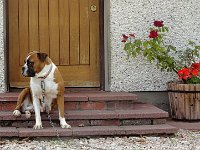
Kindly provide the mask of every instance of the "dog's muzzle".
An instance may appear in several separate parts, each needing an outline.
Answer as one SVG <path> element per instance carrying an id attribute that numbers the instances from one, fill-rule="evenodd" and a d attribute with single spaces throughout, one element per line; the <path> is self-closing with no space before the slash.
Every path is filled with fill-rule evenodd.
<path id="1" fill-rule="evenodd" d="M 22 67 L 22 75 L 26 77 L 34 77 L 35 75 L 34 69 L 33 68 L 29 68 L 26 64 Z"/>

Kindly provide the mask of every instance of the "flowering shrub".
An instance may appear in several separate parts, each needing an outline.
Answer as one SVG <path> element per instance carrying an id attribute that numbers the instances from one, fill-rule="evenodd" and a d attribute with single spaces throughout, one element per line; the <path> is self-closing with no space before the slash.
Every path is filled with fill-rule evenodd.
<path id="1" fill-rule="evenodd" d="M 199 79 L 200 71 L 200 63 L 194 63 L 190 66 L 192 67 L 186 68 L 185 68 L 178 70 L 178 74 L 179 78 L 180 79 L 185 81 L 185 83 L 191 83 L 196 84 L 194 83 L 199 84 L 200 82 L 200 77 Z"/>
<path id="2" fill-rule="evenodd" d="M 200 56 L 199 54 L 200 46 L 196 45 L 194 42 L 190 41 L 188 43 L 188 47 L 183 51 L 177 51 L 175 47 L 166 43 L 164 39 L 166 35 L 164 34 L 168 32 L 168 28 L 165 26 L 163 21 L 154 21 L 154 26 L 150 29 L 149 34 L 147 39 L 142 39 L 136 38 L 135 34 L 130 34 L 128 35 L 122 34 L 122 41 L 120 41 L 124 43 L 124 50 L 126 51 L 128 58 L 131 57 L 135 58 L 139 55 L 143 55 L 149 62 L 155 62 L 157 67 L 158 68 L 162 70 L 160 71 L 173 71 L 177 73 L 180 80 L 187 84 L 191 83 L 194 84 L 200 84 L 200 62 L 196 62 L 196 59 Z"/>

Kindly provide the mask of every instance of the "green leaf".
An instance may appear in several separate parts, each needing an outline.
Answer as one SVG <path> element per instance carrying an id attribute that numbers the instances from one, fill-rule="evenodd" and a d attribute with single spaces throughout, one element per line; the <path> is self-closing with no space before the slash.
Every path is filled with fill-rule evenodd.
<path id="1" fill-rule="evenodd" d="M 195 42 L 191 41 L 190 40 L 188 44 L 192 46 L 195 46 L 196 45 Z"/>
<path id="2" fill-rule="evenodd" d="M 195 50 L 196 49 L 200 50 L 200 46 L 195 46 Z"/>
<path id="3" fill-rule="evenodd" d="M 136 56 L 136 52 L 134 50 L 132 53 L 132 57 L 135 58 Z"/>
<path id="4" fill-rule="evenodd" d="M 194 77 L 193 75 L 193 77 L 187 80 L 186 81 L 187 84 L 200 84 L 200 79 L 198 77 Z"/>
<path id="5" fill-rule="evenodd" d="M 150 54 L 148 55 L 147 56 L 147 60 L 150 62 L 152 62 L 154 59 L 152 55 Z"/>
<path id="6" fill-rule="evenodd" d="M 126 43 L 124 47 L 124 51 L 125 49 L 126 51 L 132 49 L 132 43 L 130 42 L 128 43 Z"/>
<path id="7" fill-rule="evenodd" d="M 135 49 L 136 53 L 140 54 L 141 52 L 141 48 L 138 47 Z"/>
<path id="8" fill-rule="evenodd" d="M 135 40 L 135 46 L 138 47 L 142 45 L 142 41 L 140 40 Z"/>
<path id="9" fill-rule="evenodd" d="M 149 41 L 147 41 L 143 42 L 144 49 L 145 48 L 147 48 L 149 43 L 147 42 Z"/>
<path id="10" fill-rule="evenodd" d="M 165 31 L 168 32 L 169 31 L 168 27 L 164 26 Z"/>
<path id="11" fill-rule="evenodd" d="M 151 52 L 150 49 L 145 49 L 143 52 L 143 56 L 145 56 L 145 57 Z"/>
<path id="12" fill-rule="evenodd" d="M 163 26 L 162 28 L 162 32 L 165 32 L 165 28 Z"/>
<path id="13" fill-rule="evenodd" d="M 176 51 L 176 47 L 172 46 L 173 45 L 168 45 L 169 49 L 174 50 L 172 51 Z"/>
<path id="14" fill-rule="evenodd" d="M 153 45 L 155 45 L 157 41 L 157 38 L 153 38 L 152 46 Z"/>

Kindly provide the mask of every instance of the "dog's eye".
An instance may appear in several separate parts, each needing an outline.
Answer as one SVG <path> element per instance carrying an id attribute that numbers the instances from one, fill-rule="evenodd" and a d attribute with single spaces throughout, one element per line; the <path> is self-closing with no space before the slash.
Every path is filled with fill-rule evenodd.
<path id="1" fill-rule="evenodd" d="M 35 65 L 34 64 L 34 62 L 28 61 L 27 64 L 31 66 Z"/>

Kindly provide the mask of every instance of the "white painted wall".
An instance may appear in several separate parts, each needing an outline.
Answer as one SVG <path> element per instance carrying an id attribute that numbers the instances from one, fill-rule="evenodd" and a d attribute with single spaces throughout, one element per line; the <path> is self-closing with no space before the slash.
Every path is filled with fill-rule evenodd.
<path id="1" fill-rule="evenodd" d="M 194 40 L 200 43 L 200 0 L 110 0 L 110 40 L 111 64 L 110 87 L 111 91 L 161 91 L 166 90 L 166 82 L 172 79 L 172 75 L 175 79 L 176 78 L 175 74 L 161 72 L 152 65 L 145 61 L 144 58 L 131 59 L 126 62 L 126 54 L 122 51 L 123 47 L 121 42 L 121 34 L 126 33 L 135 33 L 139 37 L 148 36 L 147 32 L 149 28 L 152 24 L 154 20 L 163 20 L 165 25 L 169 26 L 170 32 L 168 38 L 169 43 L 175 46 L 181 50 L 186 46 L 188 40 Z"/>

